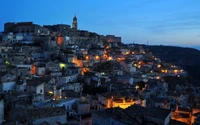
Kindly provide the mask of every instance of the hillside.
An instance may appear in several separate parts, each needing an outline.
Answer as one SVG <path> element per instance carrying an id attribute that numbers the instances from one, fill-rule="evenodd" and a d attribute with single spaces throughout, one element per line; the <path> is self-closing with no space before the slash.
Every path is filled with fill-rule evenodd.
<path id="1" fill-rule="evenodd" d="M 189 75 L 200 82 L 200 51 L 192 48 L 187 48 L 171 46 L 149 46 L 143 45 L 144 48 L 151 52 L 157 57 L 159 57 L 162 61 L 170 63 L 173 63 L 182 67 L 187 71 L 188 71 Z"/>

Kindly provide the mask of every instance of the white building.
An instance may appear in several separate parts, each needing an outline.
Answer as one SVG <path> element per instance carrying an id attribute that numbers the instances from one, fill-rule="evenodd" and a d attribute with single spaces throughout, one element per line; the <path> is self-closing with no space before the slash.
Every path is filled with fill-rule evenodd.
<path id="1" fill-rule="evenodd" d="M 63 107 L 64 106 L 66 111 L 67 111 L 69 116 L 70 116 L 74 115 L 75 111 L 74 110 L 74 105 L 76 101 L 76 99 L 74 98 L 61 98 L 61 99 L 53 101 L 52 101 L 45 103 L 45 107 Z"/>
<path id="2" fill-rule="evenodd" d="M 45 75 L 46 71 L 46 68 L 44 67 L 36 67 L 36 75 Z"/>
<path id="3" fill-rule="evenodd" d="M 76 92 L 81 92 L 83 89 L 83 87 L 81 83 L 75 82 L 70 82 L 64 85 L 64 89 L 68 90 L 72 90 Z"/>
<path id="4" fill-rule="evenodd" d="M 40 79 L 30 79 L 32 80 L 27 80 L 27 91 L 32 92 L 32 94 L 40 94 L 44 95 L 44 84 L 45 82 L 44 81 L 40 81 Z"/>
<path id="5" fill-rule="evenodd" d="M 6 82 L 2 83 L 2 87 L 1 87 L 3 92 L 7 92 L 14 89 L 16 85 L 16 82 L 14 81 L 12 82 Z"/>
<path id="6" fill-rule="evenodd" d="M 75 74 L 67 76 L 64 76 L 60 77 L 59 81 L 61 85 L 62 85 L 69 82 L 76 82 L 78 79 L 78 73 Z"/>
<path id="7" fill-rule="evenodd" d="M 23 34 L 19 34 L 7 33 L 9 34 L 4 34 L 2 40 L 4 42 L 15 42 L 22 41 L 24 39 Z"/>

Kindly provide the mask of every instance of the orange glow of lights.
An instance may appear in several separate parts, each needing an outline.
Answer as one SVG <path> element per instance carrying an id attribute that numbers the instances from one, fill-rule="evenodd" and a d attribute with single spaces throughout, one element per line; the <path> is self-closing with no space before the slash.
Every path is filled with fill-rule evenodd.
<path id="1" fill-rule="evenodd" d="M 124 53 L 127 55 L 131 53 L 129 52 Z"/>
<path id="2" fill-rule="evenodd" d="M 49 91 L 49 94 L 53 94 L 53 92 L 51 91 Z"/>
<path id="3" fill-rule="evenodd" d="M 78 67 L 82 67 L 83 65 L 82 61 L 78 60 L 75 58 L 73 58 L 72 62 L 75 63 Z"/>
<path id="4" fill-rule="evenodd" d="M 111 46 L 106 46 L 106 49 L 109 49 L 110 47 Z"/>
<path id="5" fill-rule="evenodd" d="M 105 53 L 103 56 L 104 59 L 107 59 L 108 57 L 107 53 L 106 55 Z"/>
<path id="6" fill-rule="evenodd" d="M 99 56 L 95 56 L 96 61 L 97 60 L 100 60 L 100 57 Z"/>
<path id="7" fill-rule="evenodd" d="M 177 74 L 178 72 L 177 68 L 176 70 L 175 68 L 174 73 Z"/>
<path id="8" fill-rule="evenodd" d="M 148 62 L 148 64 L 152 64 L 152 62 Z"/>
<path id="9" fill-rule="evenodd" d="M 161 68 L 161 65 L 159 64 L 158 63 L 157 68 Z"/>
<path id="10" fill-rule="evenodd" d="M 118 57 L 117 59 L 118 61 L 122 61 L 126 59 L 124 58 Z"/>
<path id="11" fill-rule="evenodd" d="M 111 42 L 112 42 L 112 39 L 111 38 L 106 41 Z"/>
<path id="12" fill-rule="evenodd" d="M 64 38 L 59 36 L 57 39 L 57 44 L 61 45 L 62 43 L 63 45 Z"/>
<path id="13" fill-rule="evenodd" d="M 86 56 L 86 60 L 89 60 L 90 59 L 89 56 Z"/>
<path id="14" fill-rule="evenodd" d="M 108 59 L 109 60 L 113 60 L 113 57 L 109 56 Z"/>
<path id="15" fill-rule="evenodd" d="M 34 65 L 32 65 L 31 72 L 32 75 L 36 73 L 36 66 Z"/>
<path id="16" fill-rule="evenodd" d="M 83 75 L 90 70 L 88 69 L 90 68 L 82 68 L 82 70 L 81 74 Z"/>
<path id="17" fill-rule="evenodd" d="M 135 52 L 132 52 L 132 54 L 135 54 Z"/>
<path id="18" fill-rule="evenodd" d="M 156 76 L 156 79 L 160 79 L 160 77 L 158 76 Z"/>

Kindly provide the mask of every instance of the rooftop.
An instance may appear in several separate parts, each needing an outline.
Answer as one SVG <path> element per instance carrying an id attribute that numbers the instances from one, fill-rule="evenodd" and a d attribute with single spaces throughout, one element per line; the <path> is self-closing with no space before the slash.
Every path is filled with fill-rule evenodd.
<path id="1" fill-rule="evenodd" d="M 37 86 L 45 82 L 48 83 L 46 82 L 50 81 L 51 78 L 49 77 L 43 77 L 39 78 L 34 78 L 27 80 L 27 84 L 33 86 Z"/>
<path id="2" fill-rule="evenodd" d="M 27 114 L 29 116 L 33 119 L 45 117 L 50 117 L 54 116 L 65 115 L 65 109 L 62 107 L 52 107 L 50 108 L 39 108 L 25 109 L 24 110 Z"/>
<path id="3" fill-rule="evenodd" d="M 112 117 L 112 118 L 117 120 L 118 121 L 119 121 L 128 125 L 132 125 L 132 124 L 136 125 L 140 125 L 139 124 L 136 120 L 131 117 L 127 115 L 125 116 L 127 117 L 123 117 L 125 114 L 124 115 L 122 109 L 118 108 L 109 108 L 111 109 L 106 109 L 102 111 L 97 111 L 93 113 L 101 117 L 106 119 L 107 118 Z"/>
<path id="4" fill-rule="evenodd" d="M 125 108 L 125 112 L 126 112 L 131 115 L 145 116 L 152 117 L 156 117 L 156 118 L 164 120 L 171 112 L 171 110 L 165 109 L 154 107 L 148 108 L 142 107 L 138 105 L 133 105 L 131 106 L 126 109 Z"/>
<path id="5" fill-rule="evenodd" d="M 52 104 L 56 104 L 54 105 L 58 104 L 69 101 L 76 100 L 73 98 L 65 98 L 67 99 L 62 98 L 58 100 L 54 100 L 46 103 L 47 104 L 51 103 Z"/>

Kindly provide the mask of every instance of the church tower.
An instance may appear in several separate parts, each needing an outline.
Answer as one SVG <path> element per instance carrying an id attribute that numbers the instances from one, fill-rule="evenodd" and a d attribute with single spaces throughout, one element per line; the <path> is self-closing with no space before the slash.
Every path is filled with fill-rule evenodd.
<path id="1" fill-rule="evenodd" d="M 73 29 L 77 30 L 78 22 L 77 24 L 77 19 L 76 14 L 73 19 L 72 25 L 72 29 Z"/>

